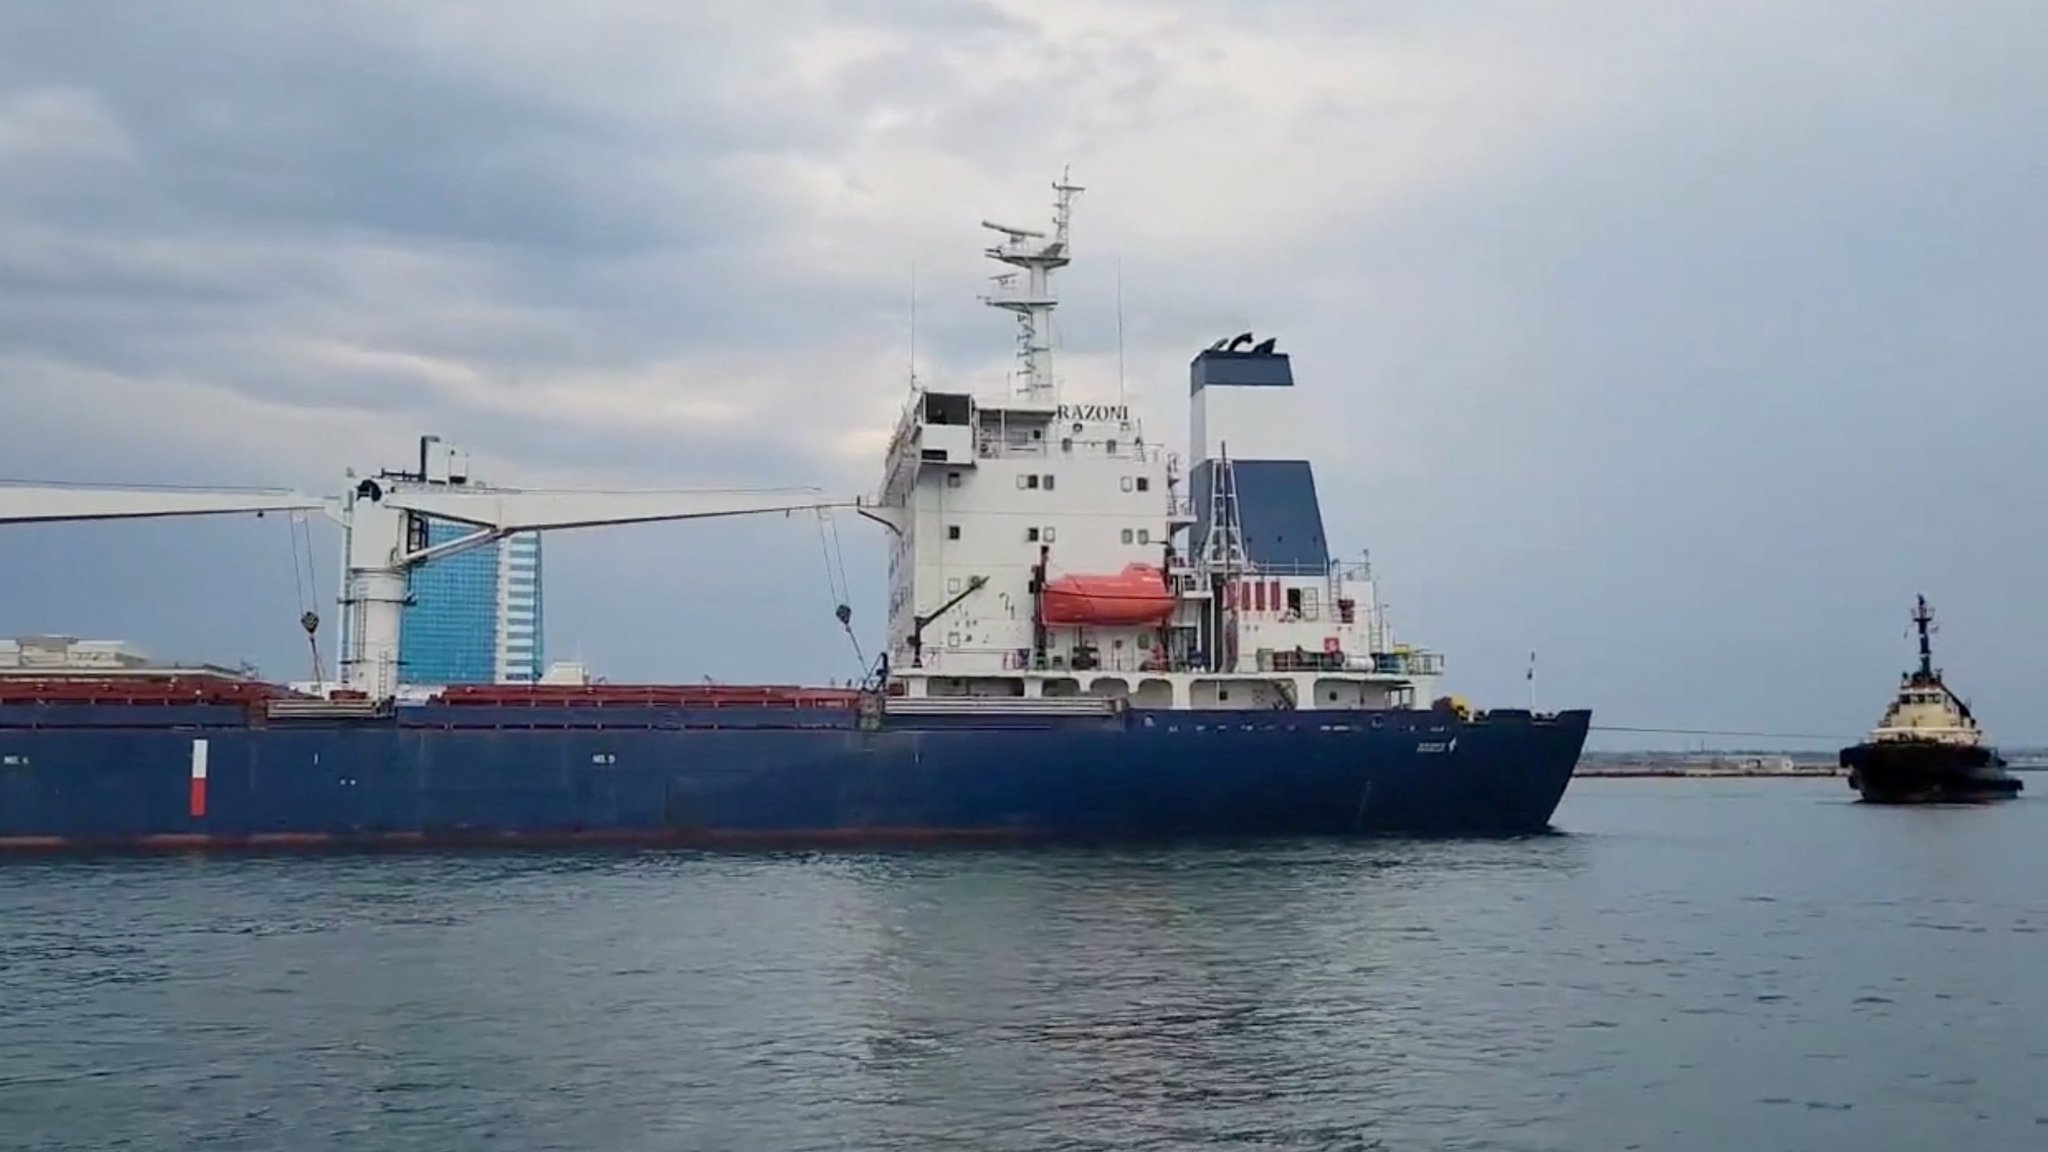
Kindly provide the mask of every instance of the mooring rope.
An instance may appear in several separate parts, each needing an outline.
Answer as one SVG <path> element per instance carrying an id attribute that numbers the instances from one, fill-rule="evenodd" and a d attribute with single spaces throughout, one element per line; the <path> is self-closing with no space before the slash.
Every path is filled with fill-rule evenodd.
<path id="1" fill-rule="evenodd" d="M 1767 739 L 1853 742 L 1854 738 L 1848 738 L 1838 735 L 1802 734 L 1749 731 L 1603 725 L 1591 725 L 1590 731 L 1648 734 Z"/>

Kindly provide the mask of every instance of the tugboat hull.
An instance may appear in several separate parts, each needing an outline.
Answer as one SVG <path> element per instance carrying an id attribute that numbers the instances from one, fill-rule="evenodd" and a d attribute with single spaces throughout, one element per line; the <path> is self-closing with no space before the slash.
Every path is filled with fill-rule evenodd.
<path id="1" fill-rule="evenodd" d="M 1967 803 L 2014 798 L 2022 789 L 2022 781 L 2005 771 L 2003 760 L 1987 748 L 1930 743 L 1888 741 L 1862 744 L 1841 750 L 1839 762 L 1848 772 L 1848 782 L 1865 803 L 1894 804 Z"/>

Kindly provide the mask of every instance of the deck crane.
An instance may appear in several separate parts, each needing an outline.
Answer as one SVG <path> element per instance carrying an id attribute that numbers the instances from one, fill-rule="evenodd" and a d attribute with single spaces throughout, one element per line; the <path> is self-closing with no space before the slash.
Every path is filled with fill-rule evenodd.
<path id="1" fill-rule="evenodd" d="M 423 564 L 524 532 L 849 508 L 894 529 L 898 523 L 891 511 L 864 497 L 830 498 L 814 488 L 587 491 L 511 489 L 470 486 L 464 477 L 422 468 L 421 473 L 385 472 L 366 477 L 348 476 L 349 486 L 340 498 L 323 498 L 286 490 L 0 485 L 0 524 L 64 522 L 278 512 L 323 512 L 343 528 L 345 562 L 344 603 L 350 607 L 340 677 L 343 686 L 377 700 L 394 697 L 399 686 L 399 642 L 411 571 Z M 458 538 L 429 546 L 424 525 L 429 518 L 453 521 L 474 529 Z M 422 438 L 422 464 L 435 439 Z"/>

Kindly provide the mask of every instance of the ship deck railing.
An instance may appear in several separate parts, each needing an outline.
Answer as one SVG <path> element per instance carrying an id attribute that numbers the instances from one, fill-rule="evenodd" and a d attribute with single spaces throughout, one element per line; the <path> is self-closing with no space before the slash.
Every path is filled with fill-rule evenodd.
<path id="1" fill-rule="evenodd" d="M 1014 441 L 983 435 L 976 440 L 976 456 L 981 459 L 1023 458 L 1028 459 L 1081 456 L 1149 463 L 1159 463 L 1165 452 L 1161 446 L 1132 439 L 1124 439 L 1056 437 L 1038 441 Z"/>
<path id="2" fill-rule="evenodd" d="M 891 698 L 885 708 L 887 714 L 907 716 L 954 715 L 989 715 L 1012 716 L 1045 715 L 1112 715 L 1128 707 L 1128 702 L 1120 697 L 1067 696 L 1017 697 L 1013 696 L 927 696 Z"/>
<path id="3" fill-rule="evenodd" d="M 541 685 L 511 689 L 488 686 L 462 686 L 413 702 L 414 706 L 533 709 L 574 708 L 793 709 L 846 709 L 856 705 L 861 691 L 851 688 L 699 685 L 661 686 L 616 685 L 558 686 Z"/>
<path id="4" fill-rule="evenodd" d="M 391 700 L 359 698 L 281 698 L 267 701 L 264 706 L 265 717 L 272 720 L 294 720 L 372 719 L 391 715 L 393 706 Z"/>
<path id="5" fill-rule="evenodd" d="M 1272 577 L 1304 577 L 1343 583 L 1362 583 L 1371 579 L 1370 565 L 1356 561 L 1332 561 L 1328 563 L 1278 562 L 1254 563 L 1246 560 L 1241 566 L 1235 577 L 1248 581 Z M 1191 567 L 1195 561 L 1194 555 L 1182 559 Z"/>
<path id="6" fill-rule="evenodd" d="M 1124 649 L 1100 653 L 1091 667 L 1081 668 L 1049 660 L 1034 662 L 1024 653 L 1006 649 L 958 649 L 923 653 L 921 666 L 913 667 L 908 649 L 891 653 L 892 664 L 898 671 L 965 679 L 1030 675 L 1042 677 L 1099 675 L 1140 676 L 1190 675 L 1208 677 L 1225 677 L 1260 674 L 1295 673 L 1408 678 L 1442 676 L 1445 661 L 1441 654 L 1424 650 L 1397 651 L 1371 654 L 1369 662 L 1360 654 L 1331 655 L 1318 650 L 1259 650 L 1255 655 L 1256 668 L 1242 671 L 1228 671 L 1176 661 L 1161 662 L 1143 650 Z"/>

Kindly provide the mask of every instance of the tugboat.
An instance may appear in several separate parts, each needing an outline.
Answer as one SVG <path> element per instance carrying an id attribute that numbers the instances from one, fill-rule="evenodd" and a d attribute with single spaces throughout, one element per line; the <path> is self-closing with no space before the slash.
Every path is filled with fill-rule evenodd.
<path id="1" fill-rule="evenodd" d="M 1931 660 L 1930 631 L 1933 614 L 1924 596 L 1918 596 L 1912 619 L 1918 630 L 1919 668 L 1903 676 L 1895 697 L 1865 742 L 1840 750 L 1839 765 L 1848 770 L 1848 783 L 1865 802 L 1891 804 L 1962 802 L 2012 798 L 2023 788 L 2020 780 L 2006 771 L 2006 761 L 1988 744 L 1968 706 L 1949 689 Z"/>

